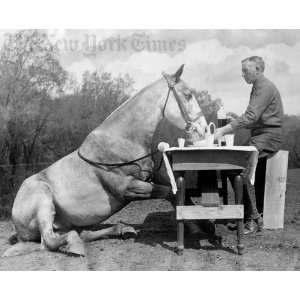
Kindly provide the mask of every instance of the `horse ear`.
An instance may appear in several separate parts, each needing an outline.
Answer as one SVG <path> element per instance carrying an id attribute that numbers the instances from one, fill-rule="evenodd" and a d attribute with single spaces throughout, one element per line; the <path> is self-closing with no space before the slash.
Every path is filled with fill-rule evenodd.
<path id="1" fill-rule="evenodd" d="M 162 72 L 162 76 L 166 79 L 170 77 L 170 75 L 163 71 Z"/>
<path id="2" fill-rule="evenodd" d="M 174 81 L 173 76 L 170 75 L 163 71 L 162 74 L 163 76 L 166 80 L 169 86 L 170 88 L 170 86 L 174 86 L 175 82 Z"/>
<path id="3" fill-rule="evenodd" d="M 176 84 L 180 79 L 181 76 L 183 72 L 184 66 L 184 64 L 180 66 L 180 67 L 173 76 L 175 79 Z"/>

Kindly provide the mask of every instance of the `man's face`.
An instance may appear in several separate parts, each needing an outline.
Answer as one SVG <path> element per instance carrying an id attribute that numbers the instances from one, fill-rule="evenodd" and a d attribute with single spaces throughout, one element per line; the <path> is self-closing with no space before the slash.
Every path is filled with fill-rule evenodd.
<path id="1" fill-rule="evenodd" d="M 247 61 L 243 63 L 242 64 L 242 76 L 244 79 L 248 84 L 251 84 L 256 80 L 258 73 L 257 69 L 256 71 L 256 66 L 254 62 L 251 62 Z"/>

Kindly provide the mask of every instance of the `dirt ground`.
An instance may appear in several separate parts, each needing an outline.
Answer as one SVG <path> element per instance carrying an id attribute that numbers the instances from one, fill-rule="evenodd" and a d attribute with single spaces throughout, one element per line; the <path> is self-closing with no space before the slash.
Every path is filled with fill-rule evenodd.
<path id="1" fill-rule="evenodd" d="M 262 234 L 245 237 L 246 253 L 242 256 L 236 255 L 236 233 L 227 229 L 224 225 L 218 224 L 216 229 L 223 237 L 223 248 L 216 248 L 204 240 L 200 240 L 201 248 L 197 248 L 187 237 L 186 242 L 186 248 L 182 256 L 178 256 L 174 251 L 176 244 L 176 228 L 174 220 L 174 213 L 170 204 L 163 200 L 149 200 L 141 202 L 134 202 L 105 222 L 111 224 L 121 221 L 134 225 L 138 232 L 138 237 L 134 240 L 106 239 L 90 243 L 86 245 L 87 256 L 83 258 L 79 257 L 70 257 L 60 253 L 48 252 L 40 249 L 38 244 L 28 243 L 28 253 L 12 257 L 0 258 L 0 270 L 300 270 L 300 202 L 299 198 L 300 188 L 299 180 L 300 176 L 300 169 L 289 171 L 287 186 L 285 218 L 285 226 L 283 230 L 265 230 Z M 0 222 L 0 255 L 9 247 L 8 240 L 13 228 L 11 222 Z"/>

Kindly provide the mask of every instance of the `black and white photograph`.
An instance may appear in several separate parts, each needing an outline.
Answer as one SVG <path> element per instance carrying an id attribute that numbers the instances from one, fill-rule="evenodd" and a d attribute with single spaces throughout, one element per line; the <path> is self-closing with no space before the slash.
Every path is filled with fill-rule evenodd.
<path id="1" fill-rule="evenodd" d="M 51 29 L 27 28 L 0 29 L 0 271 L 300 271 L 300 104 L 300 29 L 183 29 L 174 29 Z"/>

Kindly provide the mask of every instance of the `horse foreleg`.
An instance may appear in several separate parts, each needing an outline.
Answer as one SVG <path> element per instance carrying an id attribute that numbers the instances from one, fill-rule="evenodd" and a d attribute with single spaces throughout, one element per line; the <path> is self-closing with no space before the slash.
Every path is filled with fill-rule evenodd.
<path id="1" fill-rule="evenodd" d="M 153 184 L 139 180 L 135 179 L 129 183 L 124 194 L 124 198 L 128 201 L 138 200 L 149 199 L 151 198 L 151 196 L 153 189 Z"/>
<path id="2" fill-rule="evenodd" d="M 126 190 L 124 196 L 127 200 L 133 200 L 154 199 L 166 199 L 170 201 L 175 197 L 173 197 L 171 187 L 165 185 L 161 185 L 142 181 L 140 180 L 136 180 L 136 179 L 131 181 Z"/>
<path id="3" fill-rule="evenodd" d="M 86 242 L 89 242 L 97 240 L 111 236 L 120 236 L 124 238 L 128 238 L 135 237 L 137 236 L 137 232 L 135 230 L 132 226 L 128 226 L 124 224 L 120 223 L 108 228 L 102 229 L 95 231 L 89 231 L 83 230 L 80 234 L 81 239 Z"/>

